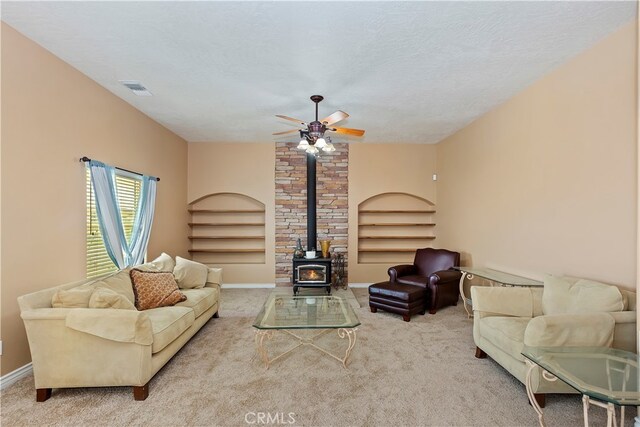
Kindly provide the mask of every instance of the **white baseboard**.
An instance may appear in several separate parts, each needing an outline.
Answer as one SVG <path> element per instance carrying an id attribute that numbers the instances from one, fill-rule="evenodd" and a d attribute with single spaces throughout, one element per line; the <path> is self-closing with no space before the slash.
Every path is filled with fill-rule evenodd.
<path id="1" fill-rule="evenodd" d="M 352 288 L 367 288 L 373 283 L 349 283 L 348 286 Z"/>
<path id="2" fill-rule="evenodd" d="M 3 390 L 16 382 L 32 373 L 32 363 L 28 363 L 28 364 L 21 367 L 1 377 L 0 378 L 0 390 Z"/>
<path id="3" fill-rule="evenodd" d="M 220 286 L 224 289 L 250 289 L 271 288 L 275 288 L 276 285 L 272 283 L 224 283 Z"/>

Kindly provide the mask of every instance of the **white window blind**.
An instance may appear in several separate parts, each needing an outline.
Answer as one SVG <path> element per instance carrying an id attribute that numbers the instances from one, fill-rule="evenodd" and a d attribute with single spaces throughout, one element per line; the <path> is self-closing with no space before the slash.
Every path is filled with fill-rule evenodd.
<path id="1" fill-rule="evenodd" d="M 96 277 L 117 270 L 117 268 L 108 255 L 101 234 L 95 206 L 95 197 L 93 191 L 89 169 L 87 167 L 86 182 L 87 216 L 86 243 L 87 241 L 87 262 L 86 266 L 88 278 Z M 130 241 L 136 212 L 139 202 L 141 186 L 141 180 L 125 175 L 116 173 L 116 184 L 117 200 L 120 208 L 125 235 L 128 242 Z"/>

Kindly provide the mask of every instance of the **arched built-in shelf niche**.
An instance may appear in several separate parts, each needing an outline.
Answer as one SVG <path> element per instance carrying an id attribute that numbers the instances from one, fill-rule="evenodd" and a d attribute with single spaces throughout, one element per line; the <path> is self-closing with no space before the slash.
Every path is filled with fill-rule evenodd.
<path id="1" fill-rule="evenodd" d="M 435 237 L 435 205 L 431 201 L 408 193 L 391 192 L 375 195 L 365 200 L 358 205 L 358 263 L 397 263 L 412 262 L 417 248 L 431 247 Z"/>
<path id="2" fill-rule="evenodd" d="M 232 264 L 265 264 L 265 205 L 258 200 L 243 194 L 226 192 L 211 194 L 197 199 L 190 203 L 188 207 L 190 218 L 189 226 L 191 231 L 189 237 L 191 243 L 189 251 L 193 260 L 209 265 Z"/>

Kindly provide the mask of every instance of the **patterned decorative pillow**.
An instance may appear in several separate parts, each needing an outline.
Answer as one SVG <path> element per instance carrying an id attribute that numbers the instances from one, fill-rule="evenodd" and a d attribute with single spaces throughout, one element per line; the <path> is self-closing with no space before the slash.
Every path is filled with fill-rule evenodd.
<path id="1" fill-rule="evenodd" d="M 154 308 L 174 305 L 181 301 L 185 301 L 188 298 L 179 290 L 172 272 L 147 272 L 133 268 L 130 272 L 135 298 L 135 305 L 138 310 L 145 310 Z"/>

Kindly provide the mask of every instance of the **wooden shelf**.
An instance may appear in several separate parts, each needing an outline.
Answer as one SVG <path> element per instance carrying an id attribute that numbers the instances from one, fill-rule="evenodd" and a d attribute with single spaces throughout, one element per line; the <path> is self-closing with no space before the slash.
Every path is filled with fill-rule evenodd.
<path id="1" fill-rule="evenodd" d="M 266 249 L 190 249 L 189 252 L 192 253 L 264 253 Z"/>
<path id="2" fill-rule="evenodd" d="M 417 213 L 421 214 L 428 213 L 434 213 L 437 211 L 433 210 L 360 210 L 359 213 L 397 213 L 408 214 Z"/>
<path id="3" fill-rule="evenodd" d="M 189 239 L 194 240 L 255 240 L 259 239 L 261 240 L 265 238 L 265 236 L 188 236 Z"/>
<path id="4" fill-rule="evenodd" d="M 359 248 L 358 251 L 362 253 L 364 252 L 379 253 L 415 253 L 417 249 L 405 248 L 379 248 L 365 249 Z"/>
<path id="5" fill-rule="evenodd" d="M 437 224 L 433 223 L 362 223 L 364 224 L 359 224 L 359 226 L 434 226 Z"/>
<path id="6" fill-rule="evenodd" d="M 427 239 L 431 240 L 435 239 L 435 236 L 360 236 L 359 239 L 363 239 L 386 240 L 406 240 Z"/>
<path id="7" fill-rule="evenodd" d="M 258 223 L 191 223 L 191 222 L 187 224 L 190 226 L 264 226 L 265 224 L 264 222 Z"/>
<path id="8" fill-rule="evenodd" d="M 233 210 L 221 210 L 199 209 L 188 209 L 188 212 L 193 213 L 214 213 L 212 214 L 219 213 L 264 213 L 264 210 L 255 209 Z"/>

